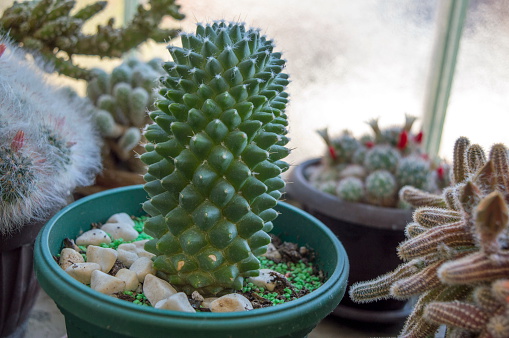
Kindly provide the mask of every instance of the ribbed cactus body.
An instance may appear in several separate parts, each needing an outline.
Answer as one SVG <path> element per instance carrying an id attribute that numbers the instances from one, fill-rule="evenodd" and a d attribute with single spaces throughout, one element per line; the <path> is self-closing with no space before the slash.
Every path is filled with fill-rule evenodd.
<path id="1" fill-rule="evenodd" d="M 182 47 L 168 47 L 174 61 L 165 63 L 163 67 L 169 75 L 161 77 L 163 100 L 158 101 L 159 110 L 149 114 L 156 123 L 147 127 L 145 136 L 149 142 L 141 159 L 149 165 L 145 188 L 151 198 L 143 206 L 152 217 L 146 224 L 145 231 L 156 238 L 147 244 L 147 249 L 157 254 L 154 265 L 163 276 L 173 284 L 187 292 L 198 290 L 210 294 L 215 294 L 225 289 L 240 289 L 244 277 L 258 275 L 259 261 L 255 256 L 263 253 L 270 241 L 268 233 L 277 214 L 274 208 L 285 184 L 279 175 L 289 167 L 282 159 L 290 152 L 286 147 L 287 119 L 284 111 L 288 98 L 284 90 L 289 81 L 287 75 L 281 72 L 285 63 L 280 54 L 273 52 L 272 41 L 268 40 L 256 30 L 246 30 L 243 25 L 218 22 L 209 25 L 197 25 L 196 35 L 182 34 Z"/>
<path id="2" fill-rule="evenodd" d="M 348 177 L 341 180 L 338 184 L 336 188 L 336 192 L 337 196 L 346 201 L 352 202 L 356 202 L 361 201 L 364 197 L 364 185 L 362 180 L 356 177 Z"/>
<path id="3" fill-rule="evenodd" d="M 398 188 L 397 183 L 394 177 L 391 173 L 386 170 L 376 170 L 366 177 L 365 185 L 367 198 L 370 203 L 375 205 L 388 206 L 394 204 L 397 194 L 397 190 Z"/>
<path id="4" fill-rule="evenodd" d="M 396 149 L 385 145 L 379 145 L 381 146 L 376 146 L 371 149 L 366 153 L 364 161 L 364 165 L 369 171 L 380 170 L 386 170 L 390 172 L 395 172 L 396 169 L 401 156 Z"/>
<path id="5" fill-rule="evenodd" d="M 408 185 L 420 189 L 428 190 L 428 186 L 430 179 L 430 162 L 418 157 L 411 156 L 401 159 L 397 168 L 395 176 L 400 186 L 406 186 Z"/>

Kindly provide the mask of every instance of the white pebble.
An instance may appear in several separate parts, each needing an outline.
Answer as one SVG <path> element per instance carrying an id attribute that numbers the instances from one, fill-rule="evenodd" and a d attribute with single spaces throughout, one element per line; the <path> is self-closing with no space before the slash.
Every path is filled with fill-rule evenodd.
<path id="1" fill-rule="evenodd" d="M 111 235 L 113 239 L 118 239 L 122 238 L 125 241 L 131 241 L 137 238 L 139 234 L 130 224 L 124 223 L 105 223 L 100 229 Z"/>
<path id="2" fill-rule="evenodd" d="M 117 259 L 124 264 L 128 268 L 139 258 L 136 252 L 124 250 L 123 249 L 119 249 L 118 248 L 117 253 L 118 254 Z"/>
<path id="3" fill-rule="evenodd" d="M 64 248 L 61 252 L 59 260 L 59 264 L 62 269 L 65 270 L 71 265 L 75 263 L 84 263 L 84 259 L 82 255 L 80 253 L 73 249 L 69 248 Z"/>
<path id="4" fill-rule="evenodd" d="M 136 273 L 135 272 L 124 268 L 119 270 L 115 276 L 116 277 L 125 282 L 125 290 L 123 291 L 134 291 L 138 288 L 139 284 L 138 278 Z"/>
<path id="5" fill-rule="evenodd" d="M 146 274 L 143 284 L 143 292 L 148 300 L 153 306 L 160 301 L 168 298 L 178 292 L 166 281 L 160 278 L 159 278 L 152 274 Z"/>
<path id="6" fill-rule="evenodd" d="M 281 259 L 282 257 L 280 253 L 276 248 L 273 243 L 269 243 L 267 246 L 267 250 L 265 254 L 261 255 L 273 260 L 276 259 Z"/>
<path id="7" fill-rule="evenodd" d="M 111 216 L 110 217 L 107 221 L 106 223 L 126 223 L 131 225 L 132 226 L 136 225 L 135 224 L 131 217 L 126 213 L 118 213 Z"/>
<path id="8" fill-rule="evenodd" d="M 101 267 L 101 271 L 106 273 L 110 271 L 113 266 L 114 265 L 118 255 L 116 250 L 109 248 L 105 248 L 98 246 L 91 245 L 87 247 L 87 262 L 91 262 L 98 263 Z"/>
<path id="9" fill-rule="evenodd" d="M 180 292 L 173 295 L 166 299 L 164 299 L 156 303 L 155 308 L 161 309 L 165 309 L 183 312 L 197 312 L 190 304 L 186 294 L 182 292 Z"/>
<path id="10" fill-rule="evenodd" d="M 108 235 L 107 233 L 100 229 L 92 229 L 80 235 L 76 240 L 76 244 L 85 246 L 92 245 L 101 245 L 99 244 L 104 243 L 108 244 L 111 243 L 111 239 Z"/>
<path id="11" fill-rule="evenodd" d="M 92 273 L 90 286 L 92 289 L 102 293 L 110 295 L 115 293 L 124 291 L 125 287 L 125 282 L 118 278 L 105 273 L 99 270 L 96 270 Z"/>
<path id="12" fill-rule="evenodd" d="M 228 294 L 218 298 L 210 303 L 210 308 L 211 312 L 230 312 L 247 311 L 253 309 L 251 302 L 245 297 L 239 294 L 234 293 L 232 294 Z"/>
<path id="13" fill-rule="evenodd" d="M 140 257 L 130 266 L 130 270 L 134 271 L 137 274 L 139 282 L 142 283 L 145 278 L 147 274 L 155 274 L 156 272 L 153 266 L 153 263 L 151 259 L 146 257 Z"/>
<path id="14" fill-rule="evenodd" d="M 151 258 L 155 256 L 157 256 L 156 255 L 145 250 L 144 247 L 145 243 L 149 241 L 150 240 L 144 240 L 140 241 L 137 241 L 133 243 L 136 247 L 136 251 L 139 257 L 146 257 Z"/>
<path id="15" fill-rule="evenodd" d="M 262 287 L 272 292 L 275 288 L 277 283 L 276 282 L 276 276 L 281 278 L 285 278 L 286 280 L 286 277 L 280 273 L 270 269 L 259 269 L 260 273 L 259 276 L 254 277 L 250 277 L 248 278 L 248 282 L 250 282 L 259 287 Z"/>
<path id="16" fill-rule="evenodd" d="M 96 263 L 86 263 L 75 263 L 68 267 L 65 271 L 72 277 L 78 281 L 84 284 L 90 284 L 92 272 L 96 270 L 100 270 L 100 265 Z"/>

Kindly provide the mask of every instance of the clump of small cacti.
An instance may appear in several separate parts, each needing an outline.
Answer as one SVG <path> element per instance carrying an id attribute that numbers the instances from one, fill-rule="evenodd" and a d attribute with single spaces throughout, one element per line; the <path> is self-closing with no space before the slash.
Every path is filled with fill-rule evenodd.
<path id="1" fill-rule="evenodd" d="M 402 337 L 422 337 L 433 336 L 441 324 L 447 326 L 447 336 L 462 337 L 509 337 L 509 168 L 508 149 L 502 144 L 493 145 L 487 157 L 479 145 L 471 145 L 467 138 L 462 137 L 456 141 L 452 169 L 452 186 L 444 190 L 441 195 L 433 194 L 411 187 L 404 187 L 400 193 L 402 199 L 416 207 L 412 222 L 408 224 L 405 231 L 407 239 L 398 246 L 398 254 L 404 262 L 394 271 L 370 281 L 357 283 L 350 288 L 350 296 L 354 301 L 364 302 L 388 298 L 403 299 L 418 296 L 418 300 L 401 333 Z"/>
<path id="2" fill-rule="evenodd" d="M 170 16 L 177 20 L 185 18 L 179 11 L 180 7 L 174 0 L 149 0 L 147 6 L 139 5 L 132 21 L 124 27 L 120 28 L 114 27 L 115 23 L 113 18 L 109 19 L 106 25 L 98 25 L 96 34 L 85 34 L 82 30 L 83 25 L 90 19 L 102 11 L 107 6 L 107 1 L 96 1 L 74 12 L 75 0 L 42 0 L 32 1 L 15 2 L 11 7 L 6 9 L 0 19 L 0 33 L 6 34 L 25 51 L 42 56 L 46 62 L 50 62 L 56 71 L 67 76 L 78 79 L 91 80 L 95 75 L 92 70 L 79 67 L 73 61 L 73 55 L 83 55 L 113 58 L 120 58 L 126 52 L 136 47 L 148 39 L 152 39 L 157 42 L 165 42 L 178 35 L 178 30 L 160 28 L 159 24 L 165 16 Z"/>
<path id="3" fill-rule="evenodd" d="M 289 166 L 282 159 L 288 154 L 287 117 L 284 111 L 288 100 L 285 88 L 289 81 L 283 70 L 285 62 L 279 53 L 273 51 L 273 43 L 254 29 L 246 29 L 243 24 L 216 22 L 208 25 L 197 24 L 196 34 L 182 34 L 182 47 L 168 47 L 174 61 L 162 65 L 168 75 L 161 78 L 162 88 L 159 93 L 165 98 L 157 103 L 159 110 L 149 113 L 155 123 L 147 127 L 145 136 L 149 142 L 141 158 L 148 166 L 145 188 L 151 199 L 144 204 L 144 208 L 152 217 L 145 223 L 145 231 L 155 238 L 146 244 L 146 249 L 157 255 L 153 263 L 159 274 L 175 286 L 189 293 L 195 290 L 207 294 L 215 294 L 228 290 L 242 288 L 243 278 L 258 275 L 260 265 L 256 256 L 265 252 L 270 240 L 268 234 L 278 213 L 273 209 L 280 197 L 284 182 L 280 176 Z"/>
<path id="4" fill-rule="evenodd" d="M 422 138 L 422 132 L 412 135 L 411 130 L 415 117 L 406 116 L 405 125 L 398 127 L 380 128 L 376 119 L 368 122 L 373 131 L 373 135 L 364 135 L 358 139 L 354 137 L 347 131 L 335 138 L 330 137 L 326 129 L 319 131 L 327 146 L 327 151 L 318 167 L 313 168 L 309 176 L 309 180 L 316 188 L 328 193 L 334 194 L 345 201 L 366 203 L 388 207 L 405 206 L 399 201 L 398 192 L 404 185 L 409 185 L 432 192 L 437 192 L 449 185 L 447 164 L 430 161 L 421 148 Z M 349 177 L 355 177 L 363 182 L 363 189 L 355 188 L 355 192 L 349 191 L 347 187 L 355 187 L 351 184 L 340 184 Z M 364 193 L 361 197 L 356 196 L 360 192 Z"/>
<path id="5" fill-rule="evenodd" d="M 0 37 L 0 234 L 8 234 L 18 230 L 29 221 L 40 220 L 59 207 L 65 205 L 75 187 L 90 184 L 100 167 L 100 142 L 92 120 L 85 112 L 82 100 L 63 89 L 59 89 L 48 83 L 43 73 L 36 64 L 25 60 L 24 53 L 7 39 Z"/>
<path id="6" fill-rule="evenodd" d="M 109 73 L 99 69 L 95 69 L 96 77 L 88 82 L 87 95 L 96 107 L 95 119 L 99 129 L 105 141 L 103 149 L 103 162 L 105 170 L 120 171 L 126 171 L 143 175 L 146 171 L 145 166 L 138 157 L 144 150 L 140 143 L 141 137 L 141 130 L 149 121 L 148 110 L 154 109 L 154 104 L 157 94 L 154 90 L 158 79 L 164 72 L 161 66 L 161 61 L 157 59 L 145 63 L 135 58 L 131 58 L 116 67 Z"/>

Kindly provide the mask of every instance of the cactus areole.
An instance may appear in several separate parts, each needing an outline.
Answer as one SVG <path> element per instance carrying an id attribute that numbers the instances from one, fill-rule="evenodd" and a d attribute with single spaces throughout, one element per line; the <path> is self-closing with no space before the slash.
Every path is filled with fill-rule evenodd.
<path id="1" fill-rule="evenodd" d="M 145 189 L 151 198 L 144 205 L 144 210 L 152 216 L 146 223 L 145 231 L 155 238 L 146 244 L 146 249 L 157 255 L 153 263 L 160 276 L 187 293 L 197 290 L 204 294 L 215 294 L 241 288 L 245 277 L 258 275 L 259 262 L 256 256 L 264 253 L 270 241 L 268 233 L 277 214 L 274 208 L 285 184 L 280 175 L 289 167 L 282 159 L 290 153 L 287 147 L 287 117 L 284 111 L 289 98 L 284 89 L 289 82 L 287 74 L 282 73 L 285 61 L 281 59 L 281 53 L 273 52 L 273 43 L 256 30 L 247 29 L 240 23 L 215 22 L 207 25 L 198 24 L 195 34 L 181 34 L 183 48 L 169 46 L 169 51 L 174 61 L 165 63 L 163 67 L 168 75 L 160 78 L 161 85 L 160 94 L 165 97 L 156 104 L 159 110 L 149 113 L 154 123 L 146 128 L 145 135 L 149 143 L 141 158 L 148 166 Z"/>

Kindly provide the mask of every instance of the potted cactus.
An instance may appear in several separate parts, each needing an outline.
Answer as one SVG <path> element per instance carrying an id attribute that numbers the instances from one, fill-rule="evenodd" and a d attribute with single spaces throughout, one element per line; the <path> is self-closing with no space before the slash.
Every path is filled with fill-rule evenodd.
<path id="1" fill-rule="evenodd" d="M 155 100 L 158 94 L 154 90 L 157 81 L 164 71 L 161 67 L 159 59 L 154 59 L 148 62 L 144 62 L 134 57 L 130 57 L 120 65 L 114 68 L 110 74 L 100 69 L 94 69 L 94 78 L 87 83 L 87 95 L 93 104 L 93 113 L 98 127 L 105 142 L 102 149 L 103 165 L 103 170 L 97 177 L 95 185 L 80 189 L 80 193 L 84 195 L 116 187 L 144 183 L 142 175 L 146 173 L 146 166 L 140 161 L 139 156 L 144 152 L 144 148 L 140 145 L 142 130 L 149 121 L 147 111 L 153 109 Z"/>
<path id="2" fill-rule="evenodd" d="M 140 337 L 165 335 L 203 337 L 218 336 L 247 337 L 304 336 L 338 304 L 346 287 L 348 264 L 344 250 L 333 234 L 316 219 L 278 200 L 285 183 L 280 176 L 289 166 L 282 160 L 288 153 L 287 145 L 286 87 L 289 77 L 282 71 L 285 63 L 279 52 L 274 52 L 272 41 L 239 23 L 216 22 L 208 25 L 197 24 L 196 34 L 182 34 L 182 47 L 168 47 L 174 61 L 162 64 L 167 74 L 161 77 L 159 109 L 149 114 L 154 123 L 147 126 L 144 135 L 148 141 L 141 159 L 149 166 L 143 191 L 139 186 L 119 188 L 86 197 L 55 216 L 46 226 L 38 239 L 35 253 L 37 277 L 43 287 L 65 313 L 69 335 L 79 332 L 94 336 Z M 190 313 L 142 307 L 95 292 L 68 276 L 51 257 L 60 251 L 64 237 L 76 235 L 92 222 L 102 221 L 112 213 L 121 211 L 141 215 L 142 209 L 151 216 L 145 223 L 145 231 L 154 238 L 145 244 L 145 249 L 154 254 L 153 265 L 158 275 L 177 289 L 190 294 L 196 291 L 205 296 L 219 294 L 242 287 L 243 279 L 259 274 L 259 262 L 256 256 L 264 253 L 270 241 L 269 231 L 315 249 L 320 267 L 328 276 L 328 280 L 317 290 L 297 300 L 273 307 L 244 312 L 220 313 Z M 74 223 L 72 232 L 62 232 L 60 224 Z"/>
<path id="3" fill-rule="evenodd" d="M 324 222 L 339 238 L 345 246 L 350 258 L 358 263 L 351 268 L 350 283 L 372 278 L 391 270 L 399 264 L 399 259 L 393 249 L 404 239 L 404 227 L 411 218 L 412 210 L 399 199 L 398 192 L 404 186 L 410 186 L 429 191 L 437 191 L 448 184 L 448 167 L 443 164 L 438 165 L 428 159 L 421 147 L 423 132 L 413 133 L 412 127 L 416 119 L 407 115 L 403 125 L 384 128 L 380 127 L 377 119 L 368 122 L 374 133 L 356 138 L 346 131 L 338 137 L 331 138 L 326 129 L 319 131 L 327 147 L 326 152 L 322 158 L 309 160 L 295 167 L 290 174 L 287 190 L 289 199 L 298 202 L 304 209 Z M 387 323 L 402 321 L 410 311 L 410 306 L 406 302 L 395 300 L 386 300 L 373 304 L 356 304 L 345 298 L 334 312 L 337 316 L 348 319 L 372 322 Z"/>
<path id="4" fill-rule="evenodd" d="M 397 247 L 398 254 L 404 262 L 396 269 L 371 281 L 360 282 L 351 287 L 350 295 L 355 302 L 366 302 L 390 297 L 400 299 L 417 296 L 418 300 L 401 333 L 403 337 L 433 336 L 441 324 L 447 326 L 446 335 L 457 337 L 509 337 L 508 315 L 509 311 L 509 263 L 508 220 L 509 170 L 508 149 L 502 144 L 493 145 L 487 158 L 481 147 L 462 137 L 455 142 L 452 172 L 452 185 L 440 195 L 432 195 L 417 189 L 406 188 L 402 195 L 405 200 L 417 207 L 412 220 L 405 228 L 406 240 Z"/>
<path id="5" fill-rule="evenodd" d="M 50 84 L 39 67 L 34 63 L 26 61 L 23 52 L 4 37 L 0 37 L 0 233 L 0 266 L 5 273 L 1 273 L 0 314 L 0 336 L 5 336 L 21 334 L 28 314 L 35 300 L 38 288 L 33 271 L 33 248 L 35 237 L 46 220 L 59 209 L 67 204 L 75 187 L 91 184 L 100 167 L 100 147 L 99 136 L 90 117 L 85 114 L 81 100 L 64 89 L 60 89 Z"/>

